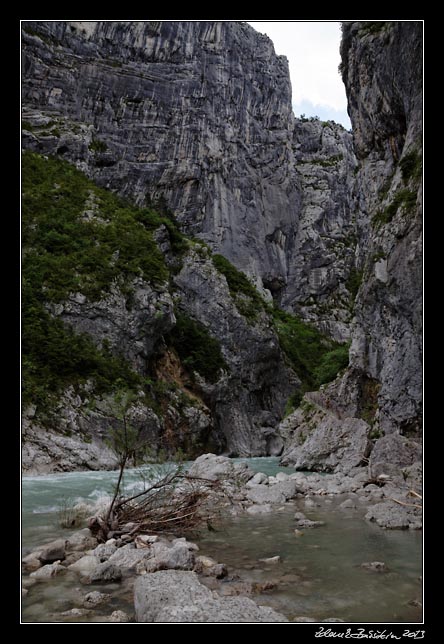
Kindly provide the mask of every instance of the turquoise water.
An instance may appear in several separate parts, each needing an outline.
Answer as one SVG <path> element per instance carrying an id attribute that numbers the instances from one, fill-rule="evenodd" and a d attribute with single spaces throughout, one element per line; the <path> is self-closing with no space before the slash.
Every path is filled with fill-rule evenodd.
<path id="1" fill-rule="evenodd" d="M 421 622 L 421 610 L 408 604 L 413 600 L 421 600 L 422 532 L 406 531 L 385 531 L 364 520 L 365 509 L 344 512 L 336 507 L 346 496 L 330 498 L 319 497 L 318 506 L 308 511 L 300 501 L 282 510 L 264 515 L 227 518 L 217 528 L 217 532 L 205 532 L 191 539 L 199 544 L 201 552 L 226 564 L 231 575 L 239 575 L 240 579 L 261 582 L 270 581 L 276 585 L 274 589 L 256 596 L 256 601 L 273 607 L 291 619 L 303 616 L 318 620 L 336 616 L 348 622 Z M 93 502 L 112 492 L 117 472 L 73 472 L 35 477 L 24 477 L 22 485 L 22 545 L 25 551 L 62 535 L 66 537 L 71 533 L 58 525 L 58 512 L 64 500 Z M 131 580 L 118 585 L 79 588 L 79 579 L 70 573 L 32 587 L 23 602 L 23 620 L 27 622 L 58 621 L 101 621 L 98 612 L 80 618 L 56 617 L 59 612 L 78 606 L 81 595 L 92 590 L 113 593 L 113 600 L 106 613 L 119 608 L 133 614 Z M 326 521 L 326 526 L 306 531 L 299 537 L 294 536 L 294 511 L 303 511 L 309 518 Z M 253 469 L 270 475 L 280 471 L 293 472 L 291 468 L 280 467 L 277 458 L 244 458 Z M 360 564 L 369 561 L 384 561 L 389 569 L 387 573 L 371 573 L 361 568 Z M 140 486 L 140 472 L 127 471 L 125 482 L 128 491 Z M 169 465 L 163 465 L 143 470 L 145 475 L 159 476 Z M 282 558 L 279 564 L 265 564 L 258 560 L 278 555 Z"/>

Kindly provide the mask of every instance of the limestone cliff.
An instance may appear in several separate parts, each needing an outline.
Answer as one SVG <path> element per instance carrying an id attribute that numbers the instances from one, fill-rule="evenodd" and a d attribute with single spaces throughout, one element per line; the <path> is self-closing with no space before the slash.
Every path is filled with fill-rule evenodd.
<path id="1" fill-rule="evenodd" d="M 369 458 L 372 474 L 399 474 L 399 468 L 410 465 L 420 458 L 422 379 L 422 34 L 421 23 L 397 22 L 344 23 L 341 49 L 342 59 L 341 70 L 347 93 L 355 149 L 359 164 L 355 187 L 357 235 L 356 260 L 356 294 L 349 367 L 343 377 L 318 394 L 306 397 L 306 414 L 296 413 L 281 428 L 287 439 L 286 461 L 295 463 L 300 467 L 328 468 L 332 460 L 330 454 L 341 446 L 361 446 L 353 462 L 341 463 L 345 468 Z M 352 428 L 338 422 L 338 418 L 356 418 Z M 366 422 L 368 442 L 363 439 L 360 418 Z M 327 441 L 325 425 L 331 426 Z M 336 437 L 332 450 L 332 432 Z"/>
<path id="2" fill-rule="evenodd" d="M 141 213 L 132 213 L 131 243 L 126 243 L 126 202 L 112 206 L 118 215 L 101 213 L 109 198 L 84 185 L 75 216 L 92 228 L 91 251 L 106 259 L 108 288 L 93 294 L 94 271 L 72 251 L 73 263 L 67 267 L 63 296 L 50 297 L 51 287 L 43 278 L 37 300 L 50 317 L 44 324 L 62 334 L 54 319 L 91 338 L 98 350 L 118 353 L 143 380 L 143 396 L 131 406 L 133 421 L 155 445 L 175 443 L 194 454 L 201 449 L 247 454 L 279 453 L 283 443 L 275 431 L 289 397 L 297 391 L 307 365 L 303 360 L 295 374 L 284 358 L 270 310 L 248 288 L 235 293 L 210 253 L 219 253 L 250 277 L 266 300 L 300 316 L 337 341 L 352 340 L 349 366 L 342 378 L 307 397 L 302 407 L 281 426 L 286 461 L 302 467 L 348 469 L 369 459 L 375 470 L 382 467 L 385 443 L 404 465 L 417 457 L 421 406 L 421 34 L 420 23 L 344 23 L 341 71 L 348 97 L 354 136 L 335 123 L 293 118 L 287 60 L 275 54 L 270 40 L 242 22 L 23 22 L 22 148 L 69 161 L 97 183 L 137 206 L 155 207 L 162 217 L 146 222 Z M 91 393 L 88 378 L 78 392 L 67 386 L 52 417 L 75 452 L 79 435 L 99 445 L 106 432 L 108 391 L 98 401 Z M 61 469 L 80 466 L 62 458 L 63 444 L 46 440 L 30 406 L 25 416 L 30 468 L 50 467 L 51 458 L 59 459 Z M 46 241 L 43 254 L 36 251 L 35 221 L 30 221 L 25 263 L 62 251 L 73 228 L 48 234 L 48 221 L 41 222 Z M 140 274 L 143 258 L 135 273 L 131 247 L 143 254 L 144 236 L 162 252 L 158 278 Z M 206 358 L 177 354 L 186 343 L 180 333 L 179 315 L 185 316 L 186 338 L 208 346 Z M 45 205 L 65 199 L 64 186 L 56 179 L 45 194 Z M 88 467 L 109 466 L 108 456 L 93 450 L 85 461 Z M 103 366 L 103 359 L 85 342 L 93 365 Z M 47 273 L 33 270 L 36 279 Z M 117 231 L 110 242 L 109 227 Z"/>
<path id="3" fill-rule="evenodd" d="M 32 22 L 23 24 L 23 92 L 24 146 L 41 153 L 57 154 L 73 162 L 97 182 L 140 205 L 163 200 L 176 217 L 185 233 L 199 237 L 253 278 L 260 289 L 266 288 L 280 306 L 298 313 L 340 341 L 349 337 L 350 309 L 349 276 L 354 264 L 355 220 L 349 196 L 355 161 L 350 134 L 334 122 L 298 122 L 292 113 L 290 80 L 286 58 L 275 55 L 272 42 L 243 22 L 146 22 Z"/>

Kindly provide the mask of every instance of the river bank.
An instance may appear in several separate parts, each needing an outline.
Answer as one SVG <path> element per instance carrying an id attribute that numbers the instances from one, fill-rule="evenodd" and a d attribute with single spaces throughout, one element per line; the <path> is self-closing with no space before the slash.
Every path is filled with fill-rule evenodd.
<path id="1" fill-rule="evenodd" d="M 200 589 L 204 614 L 210 617 L 220 597 L 228 599 L 232 617 L 245 615 L 253 621 L 328 621 L 332 618 L 345 621 L 385 621 L 389 616 L 394 622 L 421 621 L 421 533 L 413 528 L 419 527 L 419 509 L 400 505 L 403 517 L 386 506 L 384 512 L 376 507 L 382 504 L 398 505 L 391 498 L 404 499 L 409 491 L 384 485 L 364 484 L 364 468 L 353 477 L 283 472 L 262 475 L 223 457 L 208 456 L 197 459 L 193 472 L 224 478 L 235 484 L 237 498 L 224 511 L 215 531 L 191 535 L 156 539 L 151 545 L 108 543 L 108 549 L 86 540 L 83 549 L 70 550 L 69 535 L 49 526 L 44 510 L 55 506 L 38 504 L 38 480 L 24 480 L 27 517 L 32 519 L 24 528 L 25 558 L 40 545 L 62 535 L 65 549 L 58 565 L 50 562 L 24 574 L 23 621 L 105 621 L 147 619 L 161 621 L 162 613 L 148 613 L 134 605 L 135 583 L 143 586 L 138 592 L 144 597 L 148 591 L 144 584 L 153 584 L 162 576 L 162 588 L 177 587 L 178 577 L 185 581 L 181 607 L 176 606 L 175 621 L 200 621 L 187 608 L 187 594 Z M 89 503 L 98 503 L 112 480 L 112 472 L 94 472 L 84 487 L 83 498 L 89 497 Z M 56 475 L 58 490 L 69 489 L 75 496 L 79 473 Z M 93 570 L 106 564 L 120 569 L 121 579 L 98 579 Z M 387 518 L 410 530 L 381 530 L 371 516 Z M 38 578 L 45 566 L 52 566 L 55 575 L 43 581 Z M 245 598 L 274 610 L 276 614 L 257 610 Z M 34 511 L 27 490 L 34 488 Z M 167 601 L 175 605 L 176 594 L 167 594 Z M 216 595 L 209 596 L 200 588 L 202 584 Z M 48 486 L 56 484 L 51 477 L 46 477 Z M 113 615 L 114 611 L 123 611 L 127 616 Z M 372 564 L 384 562 L 382 569 Z M 89 593 L 102 593 L 106 598 Z M 39 487 L 46 485 L 43 477 Z"/>

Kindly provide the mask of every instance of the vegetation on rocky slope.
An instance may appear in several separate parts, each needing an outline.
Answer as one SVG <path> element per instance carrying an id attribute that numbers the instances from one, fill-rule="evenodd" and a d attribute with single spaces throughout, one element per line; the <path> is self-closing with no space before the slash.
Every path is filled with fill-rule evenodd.
<path id="1" fill-rule="evenodd" d="M 174 262 L 167 265 L 152 234 L 162 226 L 168 230 L 170 252 L 179 260 L 191 243 L 178 229 L 172 217 L 160 208 L 137 208 L 98 186 L 70 164 L 58 158 L 46 157 L 26 151 L 23 156 L 22 188 L 23 276 L 22 344 L 23 356 L 23 402 L 44 408 L 71 384 L 77 389 L 88 382 L 90 391 L 95 395 L 126 389 L 143 392 L 147 378 L 137 372 L 104 341 L 98 346 L 89 335 L 77 332 L 49 312 L 52 307 L 67 300 L 74 293 L 81 293 L 90 301 L 101 300 L 115 284 L 127 297 L 127 304 L 131 306 L 131 283 L 137 277 L 159 288 L 168 288 L 168 279 L 177 268 Z M 224 275 L 235 306 L 251 325 L 256 323 L 260 312 L 268 312 L 287 359 L 302 380 L 302 391 L 306 391 L 332 379 L 347 364 L 348 348 L 335 344 L 313 327 L 293 315 L 268 306 L 248 278 L 220 254 L 211 257 L 215 268 Z M 177 353 L 184 369 L 191 374 L 197 372 L 210 383 L 216 382 L 226 365 L 218 342 L 204 325 L 176 309 L 176 325 L 164 336 L 167 345 Z M 163 406 L 156 404 L 159 392 L 150 386 L 146 392 L 146 403 L 158 412 Z M 299 392 L 291 401 L 295 406 L 300 397 Z"/>

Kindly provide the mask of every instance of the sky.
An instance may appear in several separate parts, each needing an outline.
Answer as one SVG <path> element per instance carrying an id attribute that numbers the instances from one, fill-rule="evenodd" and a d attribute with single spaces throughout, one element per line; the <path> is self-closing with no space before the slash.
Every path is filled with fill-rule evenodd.
<path id="1" fill-rule="evenodd" d="M 338 68 L 340 61 L 339 47 L 341 35 L 340 22 L 330 22 L 275 21 L 271 22 L 248 22 L 252 27 L 262 33 L 266 33 L 273 42 L 277 54 L 288 57 L 293 96 L 292 101 L 295 115 L 318 116 L 323 120 L 333 120 L 342 124 L 347 129 L 352 128 L 347 113 L 347 104 L 344 86 Z"/>

